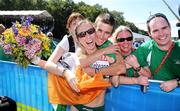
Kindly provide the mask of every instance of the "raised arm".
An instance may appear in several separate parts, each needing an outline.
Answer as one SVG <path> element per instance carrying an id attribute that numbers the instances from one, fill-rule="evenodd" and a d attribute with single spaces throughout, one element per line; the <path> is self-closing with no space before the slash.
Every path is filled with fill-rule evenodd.
<path id="1" fill-rule="evenodd" d="M 107 67 L 103 68 L 102 67 L 99 71 L 103 73 L 105 75 L 113 75 L 111 76 L 116 75 L 125 74 L 126 72 L 126 68 L 125 63 L 121 54 L 117 52 L 116 53 L 116 62 L 113 64 Z"/>
<path id="2" fill-rule="evenodd" d="M 138 74 L 141 75 L 145 76 L 149 78 L 151 77 L 151 72 L 148 66 L 143 67 L 141 66 L 140 65 L 136 57 L 137 56 L 131 55 L 128 56 L 128 58 L 127 56 L 125 60 L 126 66 L 130 66 L 131 67 L 127 67 L 127 69 L 132 67 L 133 69 L 134 67 L 134 70 L 138 71 Z"/>
<path id="3" fill-rule="evenodd" d="M 126 68 L 123 58 L 120 53 L 117 53 L 116 55 L 116 59 L 117 59 L 115 63 L 107 67 L 101 68 L 97 71 L 100 72 L 104 73 L 103 74 L 103 75 L 108 76 L 110 76 L 122 74 L 126 73 Z M 93 76 L 96 72 L 96 69 L 88 67 L 84 68 L 83 68 L 86 73 L 88 73 L 88 74 Z"/>
<path id="4" fill-rule="evenodd" d="M 50 72 L 58 75 L 62 75 L 62 73 L 65 68 L 63 67 L 59 67 L 57 64 L 58 61 L 61 57 L 64 52 L 63 48 L 62 48 L 59 46 L 58 45 L 52 54 L 49 58 L 45 65 L 45 69 Z"/>
<path id="5" fill-rule="evenodd" d="M 83 68 L 87 67 L 91 64 L 100 59 L 103 55 L 107 54 L 116 53 L 119 48 L 117 45 L 111 45 L 107 47 L 106 48 L 100 49 L 96 51 L 92 54 L 88 55 L 84 54 L 81 50 L 77 50 L 79 51 L 77 52 L 80 60 L 81 65 Z"/>
<path id="6" fill-rule="evenodd" d="M 45 65 L 45 69 L 50 72 L 59 76 L 64 77 L 66 78 L 64 79 L 66 79 L 68 83 L 74 91 L 78 92 L 81 91 L 77 88 L 76 83 L 76 78 L 74 73 L 73 75 L 73 72 L 68 69 L 63 67 L 64 66 L 58 65 L 58 62 L 61 57 L 64 53 L 65 51 L 62 47 L 58 45 L 48 60 Z"/>

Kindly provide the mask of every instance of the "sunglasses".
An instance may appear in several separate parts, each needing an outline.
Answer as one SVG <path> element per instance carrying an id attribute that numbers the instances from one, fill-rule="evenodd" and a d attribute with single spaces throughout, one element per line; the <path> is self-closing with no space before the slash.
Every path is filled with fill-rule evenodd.
<path id="1" fill-rule="evenodd" d="M 134 40 L 133 39 L 133 37 L 131 35 L 130 37 L 124 38 L 119 38 L 118 37 L 117 42 L 124 42 L 125 40 L 130 41 Z"/>
<path id="2" fill-rule="evenodd" d="M 157 13 L 153 15 L 150 15 L 146 23 L 148 23 L 153 19 L 157 17 L 162 17 L 163 18 L 167 21 L 168 21 L 167 17 L 163 14 L 161 13 Z"/>
<path id="3" fill-rule="evenodd" d="M 78 34 L 77 33 L 77 37 L 81 38 L 85 37 L 87 33 L 90 35 L 94 33 L 95 33 L 95 29 L 93 28 L 88 29 L 87 31 L 81 32 Z"/>

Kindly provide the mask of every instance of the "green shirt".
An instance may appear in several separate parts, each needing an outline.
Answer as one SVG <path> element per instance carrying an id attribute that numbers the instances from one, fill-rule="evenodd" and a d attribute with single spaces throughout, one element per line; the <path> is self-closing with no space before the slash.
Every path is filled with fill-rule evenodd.
<path id="1" fill-rule="evenodd" d="M 137 57 L 138 61 L 141 66 L 149 66 L 150 69 L 152 74 L 152 78 L 158 80 L 165 80 L 163 81 L 174 79 L 178 77 L 180 77 L 180 41 L 176 41 L 174 42 L 174 46 L 172 50 L 166 60 L 164 64 L 156 74 L 153 74 L 155 69 L 159 66 L 164 57 L 168 51 L 163 51 L 159 49 L 157 43 L 155 41 L 151 40 L 151 41 L 145 43 L 140 46 L 133 54 Z M 147 59 L 150 57 L 152 59 Z M 151 51 L 151 55 L 150 53 Z"/>
<path id="2" fill-rule="evenodd" d="M 97 46 L 99 50 L 100 49 L 105 48 L 112 44 L 112 42 L 108 40 L 104 42 L 101 46 Z M 116 60 L 116 56 L 113 52 L 112 54 L 107 54 L 105 55 L 111 57 L 115 60 Z"/>

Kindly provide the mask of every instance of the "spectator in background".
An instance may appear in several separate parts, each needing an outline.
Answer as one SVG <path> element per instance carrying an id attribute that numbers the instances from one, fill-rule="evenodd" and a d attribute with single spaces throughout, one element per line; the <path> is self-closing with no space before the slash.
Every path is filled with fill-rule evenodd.
<path id="1" fill-rule="evenodd" d="M 153 15 L 147 20 L 147 27 L 149 36 L 151 36 L 152 40 L 147 42 L 143 44 L 132 54 L 136 55 L 127 59 L 126 62 L 134 67 L 138 67 L 140 68 L 148 65 L 152 74 L 151 78 L 154 79 L 158 80 L 162 80 L 165 82 L 161 83 L 160 88 L 164 91 L 168 92 L 174 89 L 179 86 L 180 86 L 180 52 L 180 41 L 173 41 L 171 37 L 171 27 L 169 22 L 167 18 L 164 14 L 160 13 L 157 13 Z M 133 64 L 133 63 L 137 62 L 137 59 L 140 65 L 140 66 Z"/>
<path id="2" fill-rule="evenodd" d="M 51 41 L 51 48 L 53 52 L 54 50 L 55 49 L 57 44 L 55 42 L 53 39 L 53 33 L 52 32 L 48 32 L 47 35 L 47 37 L 49 37 Z"/>
<path id="3" fill-rule="evenodd" d="M 5 26 L 2 24 L 0 24 L 0 32 L 1 36 L 2 34 L 5 30 Z"/>
<path id="4" fill-rule="evenodd" d="M 12 61 L 12 57 L 9 56 L 5 54 L 2 46 L 0 46 L 0 60 L 7 61 Z M 0 36 L 4 35 L 2 34 L 5 30 L 6 29 L 4 25 L 2 24 L 0 24 Z"/>

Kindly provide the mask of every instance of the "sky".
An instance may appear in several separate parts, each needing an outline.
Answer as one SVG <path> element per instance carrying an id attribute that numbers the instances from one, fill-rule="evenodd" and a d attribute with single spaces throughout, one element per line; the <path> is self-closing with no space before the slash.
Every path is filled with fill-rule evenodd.
<path id="1" fill-rule="evenodd" d="M 146 25 L 146 21 L 151 14 L 160 13 L 158 12 L 165 14 L 170 22 L 171 24 L 172 31 L 172 35 L 173 37 L 177 37 L 178 35 L 178 29 L 180 29 L 180 27 L 176 27 L 176 23 L 179 21 L 176 18 L 168 8 L 163 1 L 164 0 L 72 0 L 76 3 L 77 3 L 81 1 L 85 2 L 86 4 L 93 5 L 98 4 L 102 6 L 104 8 L 109 8 L 107 9 L 111 11 L 114 10 L 125 13 L 123 15 L 125 18 L 125 20 L 130 22 L 134 23 L 137 27 L 146 31 L 147 30 Z M 180 18 L 180 16 L 178 12 L 178 7 L 180 4 L 180 0 L 165 0 L 178 17 Z"/>

